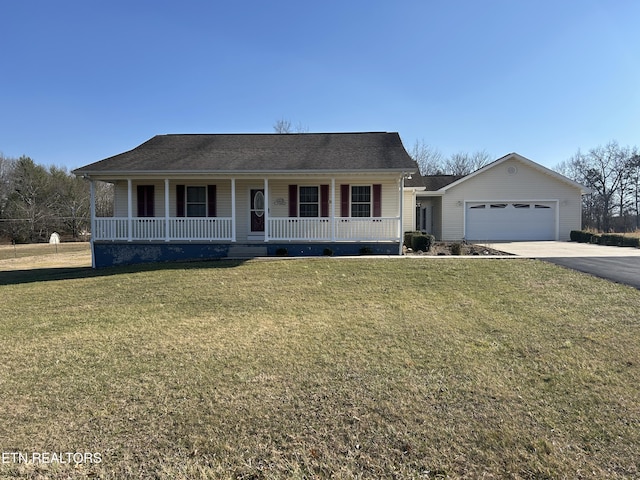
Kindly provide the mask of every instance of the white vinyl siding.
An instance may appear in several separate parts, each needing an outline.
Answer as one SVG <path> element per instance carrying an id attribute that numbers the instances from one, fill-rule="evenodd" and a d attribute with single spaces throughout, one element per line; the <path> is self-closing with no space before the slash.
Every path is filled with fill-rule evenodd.
<path id="1" fill-rule="evenodd" d="M 273 178 L 268 179 L 269 192 L 268 197 L 268 216 L 285 218 L 289 216 L 289 185 L 294 184 L 300 186 L 314 186 L 329 185 L 329 216 L 340 217 L 340 188 L 341 184 L 358 185 L 381 184 L 381 216 L 394 218 L 399 216 L 399 180 L 395 174 L 386 175 L 361 175 L 335 176 L 335 200 L 332 204 L 331 193 L 332 176 L 314 175 L 301 177 Z M 185 189 L 194 186 L 216 185 L 216 199 L 217 217 L 231 218 L 232 214 L 231 193 L 231 178 L 208 178 L 203 176 L 197 179 L 170 179 L 169 184 L 169 217 L 176 217 L 176 185 L 184 185 Z M 249 234 L 249 193 L 251 189 L 264 189 L 264 182 L 263 178 L 242 179 L 235 180 L 236 216 L 236 242 L 246 242 Z M 137 199 L 136 195 L 137 185 L 154 185 L 154 212 L 156 217 L 165 217 L 165 179 L 133 179 L 132 184 L 132 210 L 134 218 L 137 213 Z M 127 197 L 127 180 L 119 180 L 115 182 L 114 195 L 114 216 L 124 218 L 128 216 Z"/>
<path id="2" fill-rule="evenodd" d="M 415 230 L 416 222 L 416 200 L 415 193 L 413 189 L 405 189 L 404 194 L 404 204 L 402 224 L 402 231 L 406 232 Z"/>
<path id="3" fill-rule="evenodd" d="M 137 217 L 137 185 L 153 185 L 154 189 L 154 217 L 162 217 L 165 215 L 164 192 L 164 181 L 150 180 L 132 181 L 132 216 Z M 127 217 L 128 211 L 127 196 L 128 188 L 126 180 L 122 180 L 115 183 L 114 188 L 114 217 Z"/>
<path id="4" fill-rule="evenodd" d="M 458 241 L 465 237 L 465 209 L 468 202 L 501 203 L 530 203 L 537 200 L 543 202 L 555 202 L 557 206 L 557 240 L 568 240 L 570 231 L 581 227 L 581 194 L 578 188 L 540 171 L 525 163 L 513 158 L 497 165 L 447 190 L 442 199 L 442 226 L 441 239 L 447 241 Z"/>
<path id="5" fill-rule="evenodd" d="M 307 179 L 303 180 L 294 178 L 287 180 L 278 179 L 274 180 L 269 180 L 269 195 L 270 199 L 269 212 L 270 216 L 275 217 L 288 217 L 288 185 L 293 184 L 300 186 L 311 185 L 329 185 L 329 217 L 333 208 L 334 216 L 339 217 L 340 213 L 341 191 L 340 187 L 342 184 L 355 185 L 366 185 L 381 184 L 381 217 L 397 217 L 399 214 L 399 185 L 397 179 L 387 180 L 374 177 L 365 181 L 360 177 L 351 177 L 335 177 L 335 204 L 331 205 L 331 177 L 321 177 L 313 180 L 313 183 Z M 373 203 L 371 203 L 371 210 L 373 213 Z"/>

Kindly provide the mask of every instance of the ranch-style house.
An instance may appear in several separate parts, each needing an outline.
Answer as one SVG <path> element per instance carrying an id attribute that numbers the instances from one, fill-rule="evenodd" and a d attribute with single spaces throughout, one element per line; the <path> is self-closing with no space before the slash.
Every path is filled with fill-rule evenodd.
<path id="1" fill-rule="evenodd" d="M 185 134 L 156 136 L 134 149 L 80 168 L 73 172 L 91 181 L 91 241 L 94 267 L 146 262 L 277 255 L 355 255 L 362 253 L 401 255 L 404 231 L 421 230 L 445 241 L 564 240 L 581 225 L 581 197 L 588 189 L 514 152 L 466 176 L 420 176 L 417 164 L 407 154 L 398 133 L 371 132 L 361 133 L 244 134 Z M 95 217 L 95 181 L 114 184 L 114 216 Z"/>

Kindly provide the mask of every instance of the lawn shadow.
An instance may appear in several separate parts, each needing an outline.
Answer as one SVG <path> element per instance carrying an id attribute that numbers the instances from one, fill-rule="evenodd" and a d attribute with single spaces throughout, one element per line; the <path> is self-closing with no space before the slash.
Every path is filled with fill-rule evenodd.
<path id="1" fill-rule="evenodd" d="M 0 271 L 0 286 L 64 280 L 68 280 L 114 276 L 123 274 L 169 270 L 201 269 L 212 268 L 235 268 L 245 263 L 247 259 L 236 259 L 232 260 L 223 259 L 219 260 L 213 260 L 186 262 L 151 263 L 111 267 L 96 269 L 89 267 L 65 267 L 37 268 L 22 270 Z"/>

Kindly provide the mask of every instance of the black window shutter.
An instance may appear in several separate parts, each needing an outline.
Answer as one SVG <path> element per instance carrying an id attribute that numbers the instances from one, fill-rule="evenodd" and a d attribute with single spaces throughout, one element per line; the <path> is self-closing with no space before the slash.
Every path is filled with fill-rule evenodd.
<path id="1" fill-rule="evenodd" d="M 137 185 L 137 217 L 142 217 L 146 216 L 145 213 L 145 186 L 141 185 Z"/>
<path id="2" fill-rule="evenodd" d="M 146 206 L 147 214 L 148 217 L 153 217 L 155 216 L 154 209 L 154 185 L 149 185 L 147 188 Z"/>
<path id="3" fill-rule="evenodd" d="M 207 198 L 208 206 L 207 213 L 208 217 L 217 217 L 217 210 L 216 185 L 207 185 Z"/>
<path id="4" fill-rule="evenodd" d="M 176 217 L 185 217 L 185 185 L 176 185 Z"/>

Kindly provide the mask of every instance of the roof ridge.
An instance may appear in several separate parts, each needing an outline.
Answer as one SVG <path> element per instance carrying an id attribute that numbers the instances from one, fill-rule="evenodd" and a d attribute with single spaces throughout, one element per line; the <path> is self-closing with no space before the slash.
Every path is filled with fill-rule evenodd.
<path id="1" fill-rule="evenodd" d="M 356 135 L 379 134 L 398 134 L 398 132 L 392 131 L 372 131 L 362 132 L 354 131 L 352 132 L 289 132 L 285 133 L 269 132 L 264 132 L 242 133 L 238 132 L 226 133 L 167 133 L 154 135 L 159 136 L 292 136 L 315 135 Z"/>

